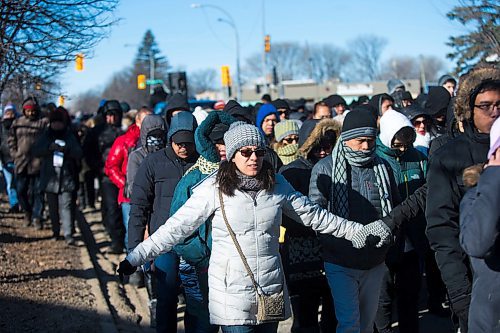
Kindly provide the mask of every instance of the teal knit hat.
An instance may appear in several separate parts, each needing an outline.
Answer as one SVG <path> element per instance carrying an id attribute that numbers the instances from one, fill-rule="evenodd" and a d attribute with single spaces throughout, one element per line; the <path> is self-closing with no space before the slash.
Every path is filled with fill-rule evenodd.
<path id="1" fill-rule="evenodd" d="M 279 142 L 289 135 L 297 135 L 298 137 L 299 131 L 299 127 L 297 122 L 292 120 L 283 120 L 275 125 L 274 130 L 274 134 L 277 141 L 278 142 Z"/>

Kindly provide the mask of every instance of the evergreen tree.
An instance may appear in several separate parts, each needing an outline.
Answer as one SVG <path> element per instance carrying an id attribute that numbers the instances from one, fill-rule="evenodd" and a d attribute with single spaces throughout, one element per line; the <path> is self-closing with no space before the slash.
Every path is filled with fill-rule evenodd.
<path id="1" fill-rule="evenodd" d="M 459 5 L 454 7 L 447 15 L 451 20 L 458 20 L 461 24 L 473 28 L 468 34 L 466 34 L 454 37 L 452 36 L 447 44 L 453 48 L 454 52 L 448 54 L 447 57 L 457 61 L 455 70 L 456 74 L 460 74 L 468 70 L 478 63 L 486 61 L 488 57 L 496 57 L 497 61 L 500 56 L 500 29 L 499 25 L 500 17 L 500 4 L 498 0 L 462 0 Z"/>
<path id="2" fill-rule="evenodd" d="M 161 52 L 155 40 L 155 38 L 151 30 L 147 30 L 140 45 L 136 56 L 134 62 L 134 71 L 138 74 L 146 74 L 147 77 L 150 78 L 151 65 L 151 56 L 154 60 L 154 75 L 155 79 L 161 79 L 165 81 L 168 77 L 167 71 L 170 67 L 167 58 L 163 56 L 161 56 Z"/>

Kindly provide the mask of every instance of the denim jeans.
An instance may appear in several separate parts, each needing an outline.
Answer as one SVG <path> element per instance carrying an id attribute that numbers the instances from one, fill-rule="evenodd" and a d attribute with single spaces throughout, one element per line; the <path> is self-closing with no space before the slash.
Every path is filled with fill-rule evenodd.
<path id="1" fill-rule="evenodd" d="M 2 170 L 3 172 L 6 184 L 6 188 L 9 200 L 9 203 L 11 208 L 18 204 L 18 200 L 16 188 L 16 182 L 14 176 L 14 165 L 11 161 L 5 165 L 4 164 Z"/>
<path id="2" fill-rule="evenodd" d="M 325 262 L 325 272 L 332 294 L 334 302 L 335 312 L 338 322 L 336 333 L 372 333 L 379 300 L 380 290 L 385 268 L 385 264 L 383 263 L 369 270 L 361 270 L 348 268 Z"/>
<path id="3" fill-rule="evenodd" d="M 256 325 L 237 325 L 225 326 L 221 326 L 223 333 L 276 333 L 278 328 L 279 322 L 270 322 L 272 323 L 267 323 Z"/>
<path id="4" fill-rule="evenodd" d="M 211 325 L 209 320 L 208 297 L 208 271 L 199 272 L 195 268 L 187 263 L 181 258 L 179 268 L 179 274 L 184 290 L 186 302 L 186 307 L 184 320 L 186 333 L 216 333 L 220 330 L 217 325 Z"/>
<path id="5" fill-rule="evenodd" d="M 59 194 L 51 193 L 46 193 L 52 227 L 53 235 L 59 235 L 61 226 L 62 224 L 63 233 L 66 240 L 70 240 L 73 236 L 74 224 L 73 209 L 74 211 L 75 202 L 73 193 L 69 192 L 63 192 Z"/>
<path id="6" fill-rule="evenodd" d="M 154 273 L 157 279 L 157 294 L 156 317 L 156 332 L 161 333 L 177 333 L 177 297 L 179 285 L 178 274 L 178 255 L 174 252 L 168 252 L 158 257 L 155 261 L 155 269 Z"/>
<path id="7" fill-rule="evenodd" d="M 122 217 L 123 222 L 125 229 L 124 243 L 127 247 L 128 245 L 128 222 L 129 222 L 131 206 L 130 203 L 121 203 Z"/>
<path id="8" fill-rule="evenodd" d="M 43 193 L 40 189 L 40 179 L 39 175 L 29 175 L 25 172 L 21 173 L 16 176 L 17 186 L 17 191 L 19 203 L 22 209 L 33 218 L 41 219 L 44 203 L 44 197 Z"/>

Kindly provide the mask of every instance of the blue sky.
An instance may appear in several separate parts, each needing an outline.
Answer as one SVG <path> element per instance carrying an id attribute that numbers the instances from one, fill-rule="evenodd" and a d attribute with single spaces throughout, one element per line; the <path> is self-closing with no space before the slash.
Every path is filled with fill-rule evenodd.
<path id="1" fill-rule="evenodd" d="M 462 33 L 463 29 L 458 22 L 450 21 L 445 14 L 458 2 L 450 0 L 351 0 L 347 1 L 333 0 L 313 0 L 307 1 L 295 0 L 211 0 L 207 1 L 175 0 L 122 0 L 115 15 L 122 20 L 111 29 L 110 36 L 97 46 L 92 57 L 85 60 L 85 71 L 75 72 L 73 63 L 69 66 L 62 80 L 62 93 L 71 97 L 90 89 L 101 88 L 114 73 L 131 64 L 144 34 L 147 29 L 151 29 L 162 52 L 168 59 L 174 69 L 184 69 L 188 71 L 207 68 L 219 69 L 221 65 L 229 65 L 235 69 L 234 32 L 229 26 L 216 21 L 223 14 L 211 8 L 190 8 L 192 3 L 209 4 L 221 7 L 232 15 L 236 23 L 240 37 L 242 66 L 246 57 L 256 52 L 261 52 L 263 46 L 262 23 L 262 10 L 264 1 L 266 33 L 271 34 L 271 42 L 297 41 L 303 43 L 330 43 L 340 47 L 346 47 L 349 40 L 363 34 L 373 34 L 387 39 L 388 43 L 382 55 L 382 60 L 397 55 L 434 55 L 444 60 L 451 69 L 452 65 L 445 57 L 451 50 L 446 44 L 449 36 Z"/>

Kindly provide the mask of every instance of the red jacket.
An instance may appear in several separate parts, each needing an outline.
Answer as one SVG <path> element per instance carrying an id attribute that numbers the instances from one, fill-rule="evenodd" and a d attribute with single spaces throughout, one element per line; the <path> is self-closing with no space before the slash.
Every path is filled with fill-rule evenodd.
<path id="1" fill-rule="evenodd" d="M 130 202 L 130 198 L 125 198 L 123 195 L 123 191 L 125 186 L 128 157 L 129 152 L 135 147 L 140 136 L 140 129 L 133 123 L 128 129 L 126 133 L 116 138 L 111 148 L 105 164 L 105 173 L 114 184 L 119 188 L 118 203 L 126 203 Z"/>

